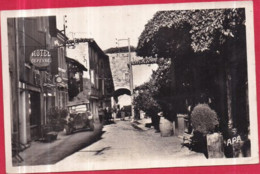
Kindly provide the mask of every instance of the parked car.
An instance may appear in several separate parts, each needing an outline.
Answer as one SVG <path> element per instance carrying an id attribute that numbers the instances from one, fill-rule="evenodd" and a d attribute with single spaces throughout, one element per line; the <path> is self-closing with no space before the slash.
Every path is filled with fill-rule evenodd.
<path id="1" fill-rule="evenodd" d="M 66 118 L 64 126 L 64 131 L 66 134 L 67 135 L 72 134 L 74 131 L 79 130 L 84 130 L 84 129 L 92 131 L 94 130 L 94 122 L 93 117 L 90 111 L 85 111 L 87 112 L 82 111 L 81 112 L 77 112 L 69 113 L 67 117 Z"/>

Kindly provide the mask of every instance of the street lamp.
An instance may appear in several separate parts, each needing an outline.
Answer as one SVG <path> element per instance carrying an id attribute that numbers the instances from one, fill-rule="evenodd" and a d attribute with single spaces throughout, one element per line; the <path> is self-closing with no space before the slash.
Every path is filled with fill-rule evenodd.
<path id="1" fill-rule="evenodd" d="M 134 109 L 133 98 L 134 100 L 133 91 L 133 72 L 131 62 L 131 51 L 130 42 L 130 38 L 126 38 L 128 39 L 116 39 L 116 43 L 118 46 L 119 48 L 119 41 L 127 41 L 128 43 L 128 64 L 130 77 L 129 79 L 130 83 L 130 87 L 131 101 L 131 109 L 132 119 L 133 121 L 135 117 L 134 116 Z"/>

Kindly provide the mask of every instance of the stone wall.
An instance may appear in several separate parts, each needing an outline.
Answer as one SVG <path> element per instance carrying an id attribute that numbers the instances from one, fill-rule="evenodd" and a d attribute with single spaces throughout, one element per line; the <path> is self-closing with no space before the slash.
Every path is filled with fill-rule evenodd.
<path id="1" fill-rule="evenodd" d="M 111 71 L 112 71 L 112 75 L 114 83 L 115 90 L 119 89 L 120 88 L 125 88 L 130 89 L 130 85 L 129 76 L 130 75 L 128 65 L 128 59 L 129 61 L 128 53 L 114 53 L 112 54 L 108 54 L 110 63 Z"/>

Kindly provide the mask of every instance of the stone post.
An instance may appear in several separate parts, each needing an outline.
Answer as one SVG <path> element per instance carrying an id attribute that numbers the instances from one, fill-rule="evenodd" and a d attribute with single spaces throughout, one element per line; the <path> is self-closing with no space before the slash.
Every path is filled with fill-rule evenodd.
<path id="1" fill-rule="evenodd" d="M 207 140 L 207 144 L 208 158 L 223 158 L 224 156 L 223 138 L 223 136 L 221 134 L 217 133 L 212 133 L 214 134 L 209 134 L 206 136 Z"/>
<path id="2" fill-rule="evenodd" d="M 187 117 L 187 115 L 183 114 L 177 114 L 177 124 L 176 135 L 180 137 L 182 137 L 184 135 L 185 131 L 185 117 Z"/>
<path id="3" fill-rule="evenodd" d="M 162 138 L 163 137 L 168 137 L 173 135 L 173 126 L 172 122 L 167 119 L 163 117 L 161 117 L 160 120 L 160 125 L 159 125 Z"/>

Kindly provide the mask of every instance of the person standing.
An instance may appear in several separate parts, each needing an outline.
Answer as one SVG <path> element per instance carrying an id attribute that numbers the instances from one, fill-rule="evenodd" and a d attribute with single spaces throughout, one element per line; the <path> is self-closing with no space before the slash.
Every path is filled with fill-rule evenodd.
<path id="1" fill-rule="evenodd" d="M 155 127 L 155 133 L 159 133 L 160 131 L 160 125 L 159 127 L 160 123 L 161 116 L 162 118 L 163 116 L 163 112 L 161 112 L 163 111 L 159 112 L 155 118 L 154 129 Z"/>
<path id="2" fill-rule="evenodd" d="M 104 115 L 104 110 L 101 106 L 98 111 L 100 123 L 103 123 L 104 119 L 103 121 Z"/>
<path id="3" fill-rule="evenodd" d="M 107 108 L 104 108 L 104 112 L 105 122 L 107 125 L 108 121 L 108 113 Z"/>
<path id="4" fill-rule="evenodd" d="M 112 111 L 110 107 L 107 107 L 106 109 L 107 111 L 108 121 L 111 122 L 112 120 Z"/>
<path id="5" fill-rule="evenodd" d="M 125 120 L 125 110 L 124 105 L 121 109 L 121 120 Z"/>

